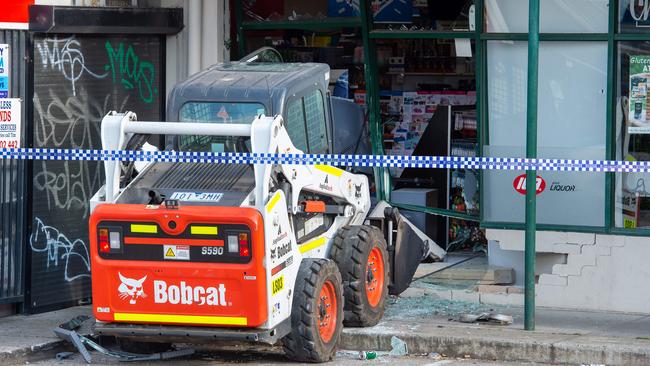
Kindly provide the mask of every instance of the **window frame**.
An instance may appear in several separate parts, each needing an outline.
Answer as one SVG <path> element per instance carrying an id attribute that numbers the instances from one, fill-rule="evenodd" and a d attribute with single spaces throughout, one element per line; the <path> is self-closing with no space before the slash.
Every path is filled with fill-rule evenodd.
<path id="1" fill-rule="evenodd" d="M 540 41 L 607 41 L 607 102 L 606 111 L 606 159 L 615 160 L 616 146 L 616 111 L 615 107 L 618 91 L 618 85 L 619 71 L 617 67 L 618 61 L 618 46 L 620 41 L 650 41 L 650 27 L 646 33 L 619 32 L 619 14 L 620 0 L 610 0 L 608 19 L 608 33 L 540 33 L 539 37 Z M 614 218 L 616 213 L 615 195 L 616 173 L 607 171 L 605 183 L 605 207 L 604 211 L 605 221 L 603 226 L 550 225 L 542 224 L 537 225 L 538 231 L 580 232 L 602 234 L 637 236 L 650 236 L 650 228 L 624 228 L 616 227 Z M 479 34 L 482 44 L 480 49 L 484 52 L 478 56 L 486 60 L 485 42 L 492 40 L 514 40 L 527 41 L 528 34 L 524 33 L 483 33 Z M 487 141 L 486 131 L 489 121 L 487 113 L 487 90 L 479 94 L 480 105 L 483 111 L 479 119 L 479 127 L 482 131 L 481 148 L 481 155 L 483 155 L 483 146 Z M 481 228 L 498 229 L 525 230 L 525 224 L 505 222 L 486 222 L 482 216 L 485 211 L 481 210 Z M 482 84 L 486 86 L 488 76 L 484 71 Z M 483 207 L 483 184 L 481 184 L 481 207 Z M 487 65 L 485 60 L 480 66 L 485 70 Z M 477 0 L 482 8 L 484 0 Z M 479 23 L 484 23 L 485 17 Z"/>

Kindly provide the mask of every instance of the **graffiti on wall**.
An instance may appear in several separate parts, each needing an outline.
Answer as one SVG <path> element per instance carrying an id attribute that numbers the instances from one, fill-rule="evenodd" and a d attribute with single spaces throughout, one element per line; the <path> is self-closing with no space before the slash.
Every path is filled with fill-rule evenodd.
<path id="1" fill-rule="evenodd" d="M 109 63 L 104 68 L 110 71 L 114 83 L 119 81 L 126 90 L 137 90 L 139 96 L 144 103 L 151 103 L 158 92 L 157 87 L 153 84 L 155 79 L 155 69 L 153 63 L 138 56 L 132 45 L 126 46 L 124 42 L 120 42 L 116 50 L 113 46 L 110 41 L 106 41 L 105 46 L 108 55 Z"/>
<path id="2" fill-rule="evenodd" d="M 80 239 L 71 240 L 57 229 L 51 226 L 45 225 L 40 218 L 34 218 L 34 226 L 31 234 L 29 240 L 31 250 L 37 253 L 43 253 L 47 256 L 46 265 L 47 270 L 53 269 L 58 269 L 60 265 L 63 269 L 64 281 L 69 282 L 90 276 L 90 258 L 87 245 Z"/>
<path id="3" fill-rule="evenodd" d="M 142 119 L 160 119 L 160 61 L 160 37 L 152 36 L 47 35 L 34 37 L 34 47 L 33 148 L 101 149 L 101 120 L 110 111 L 134 111 Z M 101 162 L 83 161 L 34 161 L 32 165 L 32 209 L 30 245 L 32 252 L 31 294 L 33 307 L 52 305 L 90 297 L 90 284 L 88 260 L 88 235 L 89 201 L 103 184 L 103 171 Z"/>
<path id="4" fill-rule="evenodd" d="M 107 73 L 102 74 L 94 73 L 87 67 L 84 55 L 81 49 L 81 43 L 73 36 L 59 40 L 56 35 L 52 38 L 46 38 L 36 44 L 41 60 L 42 67 L 58 71 L 71 85 L 73 95 L 76 95 L 76 83 L 85 74 L 98 79 L 106 78 Z"/>

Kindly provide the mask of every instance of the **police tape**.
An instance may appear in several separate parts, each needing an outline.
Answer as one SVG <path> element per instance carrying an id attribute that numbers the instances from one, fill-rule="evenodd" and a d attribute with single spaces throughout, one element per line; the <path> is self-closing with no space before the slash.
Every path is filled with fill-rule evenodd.
<path id="1" fill-rule="evenodd" d="M 31 148 L 0 148 L 0 160 L 13 159 L 25 160 L 76 161 L 126 161 L 240 164 L 325 165 L 359 167 L 433 168 L 451 168 L 497 170 L 528 170 L 582 172 L 650 172 L 650 161 L 577 160 L 567 159 L 538 159 L 487 157 L 418 156 L 379 155 L 295 154 L 212 152 L 107 150 Z"/>

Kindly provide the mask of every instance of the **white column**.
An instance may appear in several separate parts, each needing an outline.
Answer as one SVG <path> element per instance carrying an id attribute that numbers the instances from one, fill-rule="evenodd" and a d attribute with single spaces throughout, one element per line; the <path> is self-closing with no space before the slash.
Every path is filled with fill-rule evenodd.
<path id="1" fill-rule="evenodd" d="M 189 29 L 189 75 L 196 73 L 201 70 L 201 65 L 202 57 L 201 59 L 202 36 L 202 23 L 203 15 L 202 17 L 203 0 L 195 0 L 189 2 L 188 6 L 189 8 L 189 22 L 187 25 Z"/>

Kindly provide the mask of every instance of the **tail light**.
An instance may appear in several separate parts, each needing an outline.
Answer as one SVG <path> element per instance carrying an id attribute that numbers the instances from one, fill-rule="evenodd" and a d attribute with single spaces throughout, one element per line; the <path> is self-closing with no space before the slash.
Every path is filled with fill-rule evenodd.
<path id="1" fill-rule="evenodd" d="M 99 248 L 101 252 L 108 253 L 112 252 L 121 251 L 122 245 L 122 241 L 120 229 L 112 230 L 109 228 L 99 228 Z"/>
<path id="2" fill-rule="evenodd" d="M 110 248 L 109 235 L 108 229 L 99 229 L 99 247 L 101 252 L 105 252 L 106 253 L 110 252 Z"/>
<path id="3" fill-rule="evenodd" d="M 250 254 L 249 245 L 248 234 L 246 233 L 240 233 L 239 236 L 239 255 L 242 256 L 249 256 Z"/>

